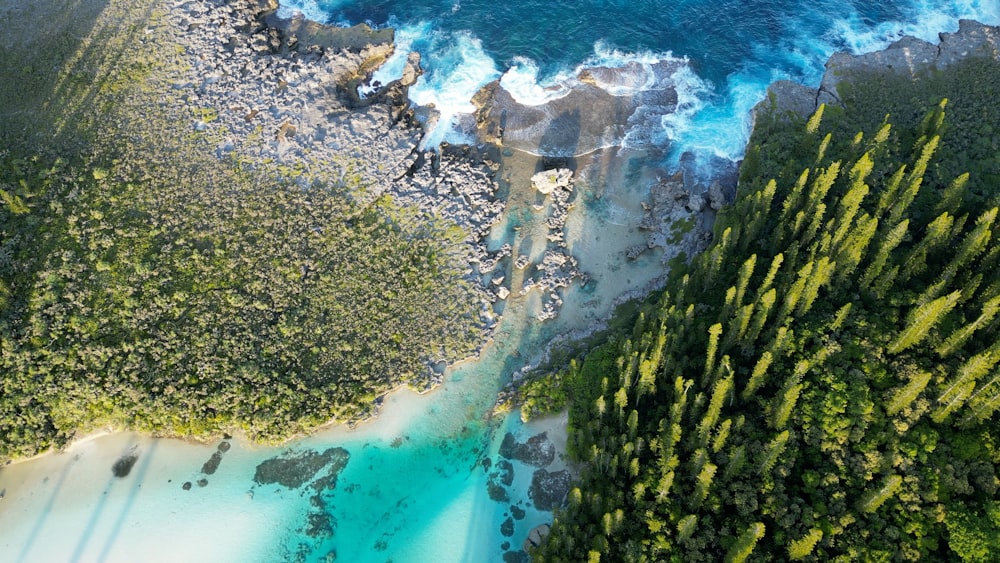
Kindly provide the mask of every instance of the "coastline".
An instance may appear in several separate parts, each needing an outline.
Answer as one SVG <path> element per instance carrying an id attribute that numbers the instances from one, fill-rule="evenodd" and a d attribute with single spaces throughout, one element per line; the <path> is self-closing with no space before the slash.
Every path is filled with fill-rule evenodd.
<path id="1" fill-rule="evenodd" d="M 545 270 L 536 267 L 554 247 L 546 243 L 531 245 L 552 233 L 548 220 L 563 206 L 559 233 L 571 233 L 562 256 L 574 257 L 585 250 L 595 254 L 617 247 L 590 241 L 580 226 L 585 207 L 617 202 L 613 211 L 641 208 L 648 199 L 658 223 L 693 216 L 699 217 L 698 228 L 684 242 L 694 249 L 711 229 L 710 218 L 726 198 L 711 200 L 703 183 L 655 176 L 663 170 L 645 169 L 644 185 L 662 196 L 665 208 L 655 211 L 656 195 L 598 192 L 598 182 L 587 177 L 608 174 L 608 163 L 619 153 L 606 149 L 574 156 L 575 176 L 565 203 L 539 196 L 529 179 L 540 167 L 547 170 L 553 164 L 528 153 L 502 156 L 503 147 L 453 147 L 435 155 L 418 149 L 422 131 L 416 128 L 413 108 L 398 105 L 405 97 L 405 84 L 388 85 L 381 98 L 361 108 L 352 108 L 338 94 L 334 103 L 327 97 L 344 84 L 339 77 L 350 76 L 349 85 L 358 83 L 358 71 L 370 60 L 363 47 L 324 67 L 324 77 L 308 77 L 309 69 L 294 71 L 289 82 L 272 71 L 268 76 L 318 94 L 302 105 L 292 96 L 258 114 L 260 124 L 246 119 L 248 100 L 227 94 L 225 77 L 215 78 L 210 65 L 196 69 L 203 74 L 198 103 L 231 103 L 241 108 L 204 123 L 192 122 L 193 129 L 217 141 L 219 158 L 274 160 L 276 166 L 287 166 L 292 178 L 303 183 L 323 177 L 325 162 L 339 157 L 323 149 L 341 126 L 361 135 L 353 140 L 345 135 L 334 142 L 338 147 L 365 146 L 374 150 L 372 157 L 350 157 L 370 163 L 355 173 L 376 187 L 366 197 L 392 196 L 396 201 L 424 209 L 447 210 L 449 219 L 468 227 L 472 234 L 466 241 L 470 275 L 480 283 L 484 330 L 475 354 L 446 364 L 423 388 L 403 383 L 378 396 L 372 415 L 355 421 L 332 420 L 275 444 L 255 442 L 237 434 L 232 440 L 236 453 L 254 461 L 294 443 L 297 449 L 349 436 L 360 451 L 359 436 L 386 444 L 410 440 L 406 423 L 423 411 L 432 412 L 428 397 L 446 395 L 441 401 L 472 402 L 461 406 L 473 414 L 478 406 L 464 394 L 445 385 L 451 378 L 470 386 L 469 373 L 488 355 L 490 360 L 519 350 L 520 341 L 502 342 L 510 326 L 545 325 L 544 331 L 557 332 L 556 326 L 573 326 L 573 322 L 601 322 L 599 311 L 610 311 L 626 294 L 585 311 L 565 310 L 543 322 L 538 319 L 549 302 L 587 303 L 579 295 L 587 264 L 582 259 L 573 285 L 555 285 L 568 271 L 552 269 L 551 286 L 531 277 Z M 187 452 L 173 462 L 197 468 L 217 447 L 218 438 L 157 437 L 110 429 L 93 431 L 61 448 L 0 466 L 0 477 L 8 476 L 13 468 L 49 459 L 57 462 L 92 446 L 96 465 L 107 469 L 129 446 Z M 467 435 L 466 427 L 488 427 L 495 443 L 506 421 L 491 420 L 486 416 L 470 415 L 438 431 L 443 440 Z M 600 327 L 587 323 L 586 328 L 554 335 L 534 335 L 530 343 L 544 342 L 536 366 L 561 339 L 578 339 Z M 666 251 L 651 244 L 639 252 L 640 268 L 644 275 L 667 263 Z M 538 213 L 517 225 L 505 223 L 512 190 L 525 208 Z M 637 298 L 661 286 L 663 273 L 626 293 Z M 517 244 L 506 250 L 493 233 L 518 228 Z M 248 135 L 257 128 L 270 132 L 252 144 L 228 137 L 243 131 Z M 652 232 L 664 238 L 670 231 L 648 229 L 631 235 L 641 248 Z M 530 268 L 503 270 L 523 255 L 531 258 Z M 610 262 L 599 267 L 609 280 L 621 265 Z M 611 175 L 622 182 L 629 164 L 621 162 Z M 266 52 L 288 48 L 287 38 L 276 47 L 265 41 Z M 532 368 L 527 364 L 513 372 L 512 378 Z M 499 361 L 484 369 L 509 369 Z M 310 56 L 307 41 L 298 44 Z M 332 113 L 337 118 L 321 128 Z M 104 478 L 95 469 L 92 478 Z"/>

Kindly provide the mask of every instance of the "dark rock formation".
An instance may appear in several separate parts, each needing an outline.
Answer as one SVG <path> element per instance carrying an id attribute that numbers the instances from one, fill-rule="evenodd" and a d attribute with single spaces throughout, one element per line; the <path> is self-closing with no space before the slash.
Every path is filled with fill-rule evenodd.
<path id="1" fill-rule="evenodd" d="M 551 511 L 559 507 L 563 506 L 570 487 L 570 475 L 567 469 L 551 473 L 544 469 L 539 469 L 533 473 L 531 486 L 529 490 L 529 496 L 538 510 Z"/>
<path id="2" fill-rule="evenodd" d="M 543 432 L 530 438 L 524 443 L 519 443 L 511 433 L 506 434 L 499 450 L 500 455 L 506 458 L 516 460 L 534 467 L 544 467 L 552 463 L 555 457 L 555 447 L 547 437 L 547 433 Z"/>
<path id="3" fill-rule="evenodd" d="M 541 524 L 530 531 L 522 546 L 524 551 L 527 551 L 531 548 L 540 546 L 544 538 L 549 534 L 551 527 L 549 524 Z"/>
<path id="4" fill-rule="evenodd" d="M 522 520 L 526 515 L 526 511 L 515 505 L 511 505 L 510 510 L 512 515 L 515 520 Z"/>
<path id="5" fill-rule="evenodd" d="M 500 460 L 494 466 L 495 469 L 489 475 L 487 479 L 487 491 L 490 498 L 497 502 L 508 502 L 510 498 L 506 487 L 508 487 L 513 483 L 514 473 L 513 465 L 507 460 Z"/>
<path id="6" fill-rule="evenodd" d="M 334 488 L 336 484 L 336 477 L 348 463 L 350 456 L 349 452 L 342 448 L 330 448 L 321 453 L 311 450 L 300 452 L 287 451 L 283 456 L 266 460 L 257 466 L 253 480 L 258 484 L 279 484 L 291 489 L 295 489 L 314 479 L 322 469 L 327 468 L 326 475 L 316 480 L 322 484 L 318 488 Z"/>
<path id="7" fill-rule="evenodd" d="M 212 455 L 209 460 L 204 463 L 201 470 L 205 475 L 211 475 L 215 473 L 218 468 L 220 464 L 222 459 L 222 455 L 220 451 L 215 451 Z"/>
<path id="8" fill-rule="evenodd" d="M 514 522 L 512 518 L 508 517 L 508 518 L 504 520 L 500 527 L 501 534 L 506 537 L 511 537 L 514 533 Z"/>
<path id="9" fill-rule="evenodd" d="M 117 459 L 112 466 L 112 472 L 115 477 L 120 478 L 124 478 L 130 473 L 139 456 L 132 451 Z"/>

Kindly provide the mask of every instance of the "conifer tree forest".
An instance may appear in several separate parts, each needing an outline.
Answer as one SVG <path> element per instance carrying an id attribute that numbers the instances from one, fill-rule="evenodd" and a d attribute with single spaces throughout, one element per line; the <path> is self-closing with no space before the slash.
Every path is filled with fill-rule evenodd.
<path id="1" fill-rule="evenodd" d="M 560 374 L 570 397 L 570 449 L 584 467 L 547 541 L 532 554 L 539 561 L 867 561 L 934 560 L 995 561 L 1000 549 L 1000 503 L 997 468 L 1000 463 L 1000 225 L 998 221 L 1000 113 L 991 107 L 1000 91 L 997 63 L 975 61 L 960 68 L 912 82 L 875 77 L 855 82 L 844 97 L 845 108 L 822 107 L 808 120 L 793 121 L 775 113 L 759 117 L 742 169 L 737 202 L 718 216 L 713 245 L 683 268 L 678 266 L 655 308 L 639 317 L 632 332 L 607 342 Z M 927 96 L 955 91 L 957 102 Z M 878 102 L 896 113 L 876 112 Z"/>

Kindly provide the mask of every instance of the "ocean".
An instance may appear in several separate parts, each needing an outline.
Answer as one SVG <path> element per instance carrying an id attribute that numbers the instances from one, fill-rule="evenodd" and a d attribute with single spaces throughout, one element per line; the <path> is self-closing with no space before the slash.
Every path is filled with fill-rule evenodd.
<path id="1" fill-rule="evenodd" d="M 566 420 L 556 417 L 523 425 L 517 414 L 489 416 L 499 391 L 517 370 L 539 360 L 538 353 L 554 338 L 587 328 L 610 313 L 613 302 L 625 293 L 642 291 L 662 274 L 662 251 L 626 261 L 623 250 L 646 241 L 636 227 L 647 193 L 627 182 L 580 184 L 581 205 L 571 210 L 566 222 L 567 244 L 590 279 L 565 289 L 560 317 L 543 323 L 535 317 L 541 298 L 536 291 L 511 297 L 494 338 L 479 357 L 449 368 L 444 386 L 422 397 L 403 389 L 385 397 L 381 418 L 354 428 L 333 427 L 278 448 L 256 446 L 236 440 L 205 446 L 117 433 L 73 445 L 67 452 L 0 469 L 0 561 L 230 561 L 465 562 L 518 561 L 528 532 L 553 518 L 542 499 L 529 492 L 533 480 L 560 479 L 567 464 L 561 458 Z M 442 118 L 425 134 L 424 147 L 474 141 L 461 126 L 463 114 L 473 112 L 472 95 L 495 79 L 521 104 L 538 105 L 563 95 L 583 69 L 674 62 L 668 79 L 678 95 L 675 111 L 636 122 L 615 141 L 624 149 L 635 143 L 658 146 L 656 166 L 671 171 L 686 153 L 705 164 L 741 158 L 750 131 L 749 113 L 773 81 L 785 78 L 816 86 L 829 56 L 839 50 L 862 52 L 879 49 L 905 34 L 935 41 L 938 33 L 956 30 L 962 17 L 1000 25 L 1000 2 L 993 0 L 859 2 L 839 0 L 579 0 L 426 0 L 290 0 L 282 3 L 285 16 L 299 10 L 315 20 L 344 25 L 359 23 L 396 28 L 397 52 L 374 77 L 384 83 L 400 75 L 407 52 L 420 51 L 425 73 L 409 93 L 413 104 L 435 106 Z M 495 247 L 523 231 L 545 229 L 534 192 L 514 175 L 504 220 L 494 235 Z M 297 488 L 261 478 L 256 469 L 269 460 L 313 459 L 322 453 L 342 462 L 331 482 L 329 464 Z M 500 454 L 505 440 L 523 444 L 544 432 L 556 455 L 544 463 Z M 128 477 L 115 478 L 109 468 L 124 454 L 138 457 Z M 514 249 L 537 260 L 546 249 L 543 243 Z M 648 84 L 620 83 L 623 95 Z M 219 452 L 217 469 L 205 470 L 214 452 Z"/>

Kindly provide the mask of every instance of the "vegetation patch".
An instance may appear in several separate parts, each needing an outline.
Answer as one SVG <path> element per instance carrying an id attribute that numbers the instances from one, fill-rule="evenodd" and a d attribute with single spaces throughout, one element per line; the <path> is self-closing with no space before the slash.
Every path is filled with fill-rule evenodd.
<path id="1" fill-rule="evenodd" d="M 0 130 L 7 145 L 0 155 L 0 429 L 0 459 L 31 455 L 95 427 L 127 428 L 155 434 L 204 438 L 236 429 L 257 440 L 278 441 L 334 420 L 344 421 L 371 416 L 380 395 L 403 383 L 423 390 L 434 383 L 429 363 L 471 355 L 483 336 L 477 294 L 466 274 L 465 232 L 455 224 L 381 198 L 374 201 L 353 178 L 349 160 L 331 163 L 321 176 L 296 174 L 295 164 L 217 158 L 218 134 L 193 130 L 191 108 L 175 98 L 170 85 L 185 81 L 187 68 L 161 15 L 147 5 L 110 2 L 95 18 L 77 50 L 62 32 L 51 35 L 67 65 L 50 67 L 51 82 L 29 83 L 25 97 L 38 102 L 37 128 L 21 128 L 25 115 L 18 106 L 0 113 Z M 15 49 L 2 52 L 0 71 L 9 78 L 20 72 Z M 198 109 L 196 119 L 211 122 L 218 114 L 208 107 Z M 44 37 L 24 48 L 43 50 Z M 88 80 L 68 80 L 81 72 Z"/>

